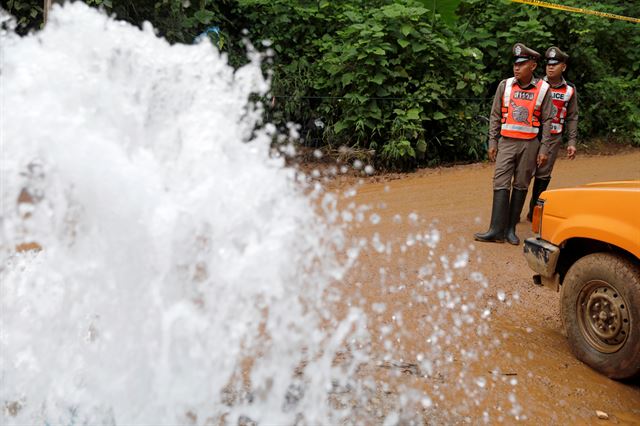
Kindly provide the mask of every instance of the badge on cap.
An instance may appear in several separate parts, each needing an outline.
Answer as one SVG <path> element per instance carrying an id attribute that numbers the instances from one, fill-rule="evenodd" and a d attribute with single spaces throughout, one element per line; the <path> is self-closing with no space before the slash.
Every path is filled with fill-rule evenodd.
<path id="1" fill-rule="evenodd" d="M 520 45 L 518 45 L 516 46 L 514 51 L 516 56 L 519 56 L 520 55 L 522 50 Z"/>
<path id="2" fill-rule="evenodd" d="M 555 58 L 556 54 L 556 53 L 555 49 L 551 49 L 553 50 L 550 50 L 549 55 L 550 58 Z"/>

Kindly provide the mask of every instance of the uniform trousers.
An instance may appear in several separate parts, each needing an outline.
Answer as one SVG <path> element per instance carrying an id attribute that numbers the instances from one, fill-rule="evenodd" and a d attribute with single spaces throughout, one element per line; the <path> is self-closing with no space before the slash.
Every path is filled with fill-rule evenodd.
<path id="1" fill-rule="evenodd" d="M 540 143 L 537 137 L 530 139 L 520 139 L 505 137 L 500 137 L 497 145 L 498 151 L 496 159 L 496 164 L 493 181 L 493 191 L 506 189 L 511 190 L 512 184 L 514 189 L 522 190 L 526 191 L 533 176 L 536 171 L 537 156 Z"/>
<path id="2" fill-rule="evenodd" d="M 558 155 L 562 140 L 562 134 L 551 134 L 550 145 L 549 143 L 548 159 L 544 166 L 537 168 L 535 173 L 535 177 L 539 179 L 550 179 L 553 168 Z"/>

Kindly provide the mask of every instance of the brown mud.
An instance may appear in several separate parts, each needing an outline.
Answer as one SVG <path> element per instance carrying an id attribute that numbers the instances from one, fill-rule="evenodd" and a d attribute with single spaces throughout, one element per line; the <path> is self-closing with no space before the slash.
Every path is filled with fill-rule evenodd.
<path id="1" fill-rule="evenodd" d="M 350 294 L 373 320 L 370 326 L 372 345 L 381 354 L 377 364 L 364 367 L 368 372 L 394 382 L 386 393 L 391 396 L 400 389 L 422 389 L 431 399 L 421 414 L 424 422 L 431 424 L 513 424 L 640 424 L 640 380 L 628 383 L 617 382 L 600 375 L 573 357 L 566 341 L 559 316 L 559 293 L 533 285 L 532 274 L 523 257 L 522 246 L 474 242 L 473 233 L 488 229 L 491 205 L 493 163 L 423 170 L 407 175 L 369 177 L 360 181 L 355 194 L 346 190 L 355 182 L 354 178 L 340 177 L 328 184 L 339 197 L 341 206 L 365 205 L 363 221 L 351 221 L 349 234 L 354 240 L 378 238 L 387 249 L 374 250 L 371 244 L 361 252 L 356 265 L 343 283 L 345 294 Z M 598 181 L 640 179 L 640 149 L 630 149 L 610 155 L 579 155 L 573 162 L 562 158 L 557 161 L 549 189 L 572 186 Z M 469 253 L 465 268 L 454 269 L 451 283 L 466 304 L 474 308 L 488 306 L 491 311 L 488 333 L 477 333 L 475 327 L 454 327 L 456 317 L 438 311 L 428 290 L 447 288 L 427 285 L 430 275 L 447 276 L 441 265 L 445 256 L 451 263 L 460 252 Z M 437 247 L 415 243 L 412 237 L 434 229 L 440 233 Z M 435 326 L 444 332 L 441 349 L 435 353 L 430 341 Z M 420 354 L 441 359 L 434 369 L 425 373 Z M 523 239 L 532 235 L 529 222 L 520 222 L 517 234 Z M 486 279 L 486 288 L 481 288 L 469 275 L 479 271 Z M 394 326 L 393 341 L 379 333 L 383 324 Z M 384 358 L 384 344 L 394 346 L 394 359 Z M 608 413 L 608 420 L 598 419 L 596 410 Z M 478 352 L 476 357 L 459 356 L 470 351 Z M 438 408 L 450 414 L 438 419 Z M 385 303 L 385 310 L 372 308 L 381 302 Z M 466 384 L 479 381 L 483 386 L 475 387 Z"/>

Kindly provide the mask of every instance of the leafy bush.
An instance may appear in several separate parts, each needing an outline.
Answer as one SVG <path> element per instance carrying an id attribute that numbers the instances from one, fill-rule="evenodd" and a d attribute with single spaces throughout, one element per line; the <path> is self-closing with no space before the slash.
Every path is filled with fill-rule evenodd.
<path id="1" fill-rule="evenodd" d="M 640 146 L 640 95 L 640 78 L 630 80 L 620 77 L 606 77 L 602 81 L 585 84 L 585 91 L 590 94 L 588 102 L 583 102 L 583 115 L 590 118 L 580 123 L 583 133 L 595 136 L 605 136 L 610 139 L 622 141 L 630 140 L 635 146 Z"/>
<path id="2" fill-rule="evenodd" d="M 10 13 L 15 17 L 16 31 L 19 34 L 23 35 L 28 33 L 29 31 L 41 28 L 43 21 L 43 2 L 39 2 L 20 0 L 3 0 L 1 4 L 2 8 Z"/>
<path id="3" fill-rule="evenodd" d="M 350 147 L 346 152 L 367 153 L 374 151 L 378 165 L 393 168 L 407 168 L 444 162 L 475 161 L 485 157 L 486 128 L 475 118 L 488 114 L 495 89 L 500 80 L 512 74 L 510 47 L 516 42 L 522 42 L 542 53 L 553 44 L 569 52 L 571 58 L 566 78 L 576 84 L 579 94 L 581 139 L 605 135 L 637 143 L 640 131 L 637 93 L 640 74 L 640 33 L 634 23 L 535 7 L 500 0 L 489 2 L 485 0 L 353 0 L 342 2 L 323 0 L 141 0 L 134 2 L 113 2 L 109 0 L 84 0 L 136 25 L 149 20 L 169 42 L 192 43 L 199 34 L 215 26 L 216 45 L 227 53 L 231 65 L 240 66 L 246 61 L 245 37 L 261 49 L 270 49 L 274 55 L 265 64 L 265 71 L 272 74 L 272 94 L 265 100 L 268 120 L 284 128 L 288 122 L 300 123 L 307 144 L 315 147 L 325 145 L 334 152 L 338 146 Z M 42 22 L 42 10 L 31 0 L 3 0 L 3 6 L 17 16 L 21 33 L 38 28 Z M 640 16 L 640 3 L 606 0 L 588 7 L 599 10 L 630 16 Z M 459 2 L 456 26 L 448 27 L 439 15 L 427 7 L 441 2 L 447 9 Z M 566 0 L 563 4 L 584 7 L 584 0 Z M 537 72 L 541 76 L 545 70 L 540 66 Z"/>
<path id="4" fill-rule="evenodd" d="M 321 56 L 317 64 L 314 82 L 316 89 L 333 97 L 321 103 L 319 109 L 333 127 L 332 143 L 372 148 L 381 153 L 383 163 L 387 166 L 408 166 L 415 158 L 431 160 L 455 159 L 456 153 L 440 149 L 441 145 L 453 147 L 455 141 L 464 144 L 463 140 L 452 140 L 449 130 L 473 122 L 473 116 L 465 115 L 465 106 L 458 98 L 477 96 L 485 90 L 480 71 L 480 55 L 478 50 L 461 48 L 442 23 L 433 27 L 424 19 L 429 10 L 421 7 L 394 4 L 375 9 L 362 10 L 346 6 L 338 18 L 344 26 L 333 35 L 325 34 L 318 43 Z"/>
<path id="5" fill-rule="evenodd" d="M 476 97 L 484 95 L 486 82 L 482 72 L 481 54 L 478 50 L 462 46 L 448 27 L 438 20 L 432 21 L 430 11 L 413 1 L 372 3 L 320 1 L 308 6 L 286 0 L 267 1 L 245 0 L 239 3 L 246 9 L 241 14 L 250 18 L 254 15 L 260 16 L 257 28 L 254 19 L 251 31 L 271 40 L 277 56 L 274 66 L 273 92 L 279 102 L 273 116 L 304 123 L 319 117 L 325 125 L 323 140 L 331 146 L 345 145 L 357 149 L 374 150 L 379 154 L 378 163 L 387 167 L 408 168 L 416 165 L 481 158 L 484 154 L 483 141 L 475 116 L 480 112 Z"/>

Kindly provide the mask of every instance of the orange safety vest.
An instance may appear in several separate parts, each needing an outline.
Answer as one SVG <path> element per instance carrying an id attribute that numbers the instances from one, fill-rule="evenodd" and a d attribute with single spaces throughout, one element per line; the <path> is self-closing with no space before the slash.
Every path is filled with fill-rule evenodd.
<path id="1" fill-rule="evenodd" d="M 551 87 L 551 95 L 554 108 L 553 113 L 553 118 L 551 128 L 551 134 L 558 134 L 562 133 L 566 115 L 567 113 L 567 106 L 574 92 L 574 88 L 565 83 L 562 87 L 556 88 Z"/>
<path id="2" fill-rule="evenodd" d="M 527 89 L 523 89 L 517 86 L 515 76 L 506 80 L 502 106 L 502 115 L 501 136 L 519 139 L 532 139 L 536 137 L 539 131 L 540 125 L 540 109 L 542 101 L 550 86 L 547 82 L 539 79 L 534 87 Z"/>

